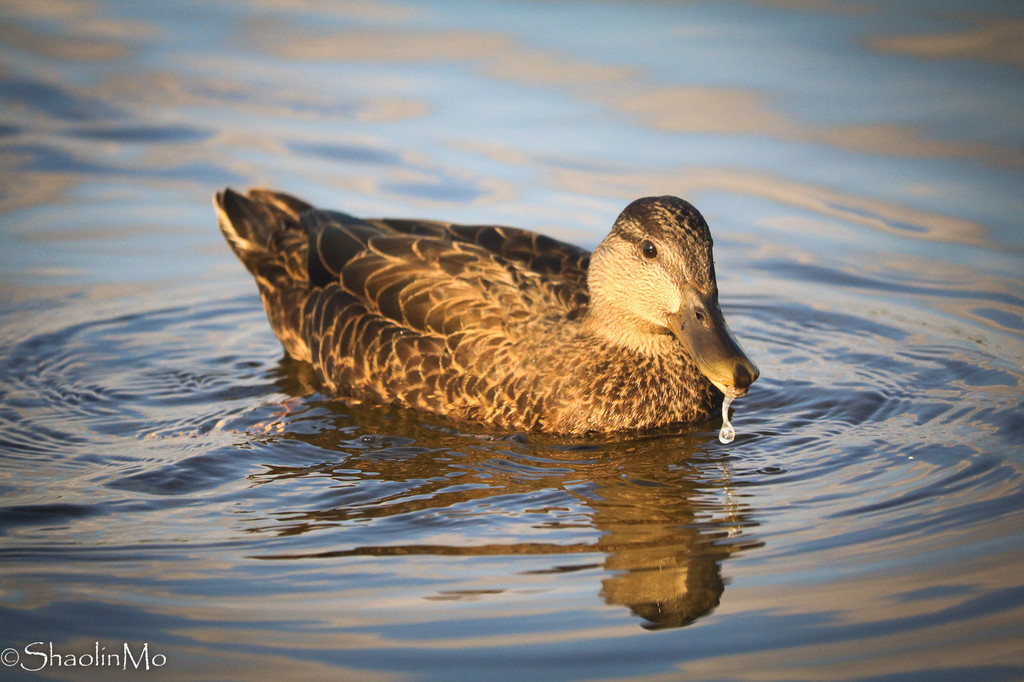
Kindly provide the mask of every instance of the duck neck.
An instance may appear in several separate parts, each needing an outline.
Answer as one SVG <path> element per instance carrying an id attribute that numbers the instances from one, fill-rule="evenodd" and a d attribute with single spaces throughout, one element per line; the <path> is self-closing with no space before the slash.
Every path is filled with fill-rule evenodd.
<path id="1" fill-rule="evenodd" d="M 598 302 L 592 301 L 587 313 L 580 323 L 584 333 L 597 338 L 614 348 L 647 356 L 661 355 L 676 352 L 678 343 L 667 328 L 656 325 L 635 316 L 631 312 L 607 308 Z"/>

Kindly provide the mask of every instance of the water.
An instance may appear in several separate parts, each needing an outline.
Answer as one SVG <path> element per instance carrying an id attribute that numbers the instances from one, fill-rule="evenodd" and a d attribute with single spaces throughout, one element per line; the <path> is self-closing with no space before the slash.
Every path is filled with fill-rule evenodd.
<path id="1" fill-rule="evenodd" d="M 146 649 L 155 679 L 1018 679 L 1024 676 L 1024 434 L 1021 405 L 1024 359 L 1024 126 L 1020 45 L 1024 12 L 1014 3 L 806 3 L 202 3 L 69 3 L 5 3 L 0 11 L 0 623 L 5 676 L 106 679 L 112 672 L 86 658 Z M 307 369 L 283 359 L 252 284 L 215 228 L 211 194 L 225 186 L 271 186 L 350 213 L 512 223 L 593 247 L 622 207 L 638 196 L 673 192 L 698 205 L 713 227 L 722 309 L 762 376 L 741 401 L 735 441 L 718 442 L 719 419 L 687 430 L 571 440 L 504 433 L 376 406 L 343 408 L 318 393 Z"/>
<path id="2" fill-rule="evenodd" d="M 719 441 L 723 444 L 728 444 L 734 441 L 736 434 L 735 429 L 730 421 L 729 414 L 729 409 L 736 396 L 734 391 L 730 389 L 726 393 L 722 405 L 722 425 L 719 431 Z"/>

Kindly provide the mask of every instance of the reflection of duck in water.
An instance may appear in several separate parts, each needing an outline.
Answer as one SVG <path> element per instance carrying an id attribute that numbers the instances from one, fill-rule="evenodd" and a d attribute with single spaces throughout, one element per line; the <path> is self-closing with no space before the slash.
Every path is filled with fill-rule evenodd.
<path id="1" fill-rule="evenodd" d="M 714 523 L 695 519 L 693 482 L 682 479 L 670 482 L 663 474 L 657 477 L 658 487 L 621 480 L 603 480 L 599 489 L 600 499 L 592 502 L 593 524 L 605 534 L 597 541 L 597 547 L 608 554 L 603 567 L 612 574 L 602 579 L 601 597 L 609 604 L 626 606 L 645 621 L 643 627 L 653 629 L 684 626 L 708 613 L 718 605 L 725 586 L 721 573 L 721 562 L 735 552 L 758 544 L 747 537 L 723 543 L 725 532 L 736 529 L 743 514 L 724 505 L 714 508 L 724 518 Z"/>
<path id="2" fill-rule="evenodd" d="M 344 561 L 350 557 L 427 557 L 422 566 L 430 566 L 430 558 L 462 557 L 464 561 L 446 565 L 443 579 L 424 567 L 431 578 L 422 585 L 422 598 L 433 600 L 486 599 L 488 594 L 597 593 L 605 604 L 628 608 L 646 629 L 684 626 L 715 609 L 725 589 L 722 564 L 731 557 L 761 544 L 753 534 L 753 511 L 746 500 L 731 495 L 730 469 L 719 460 L 702 460 L 707 443 L 698 434 L 666 435 L 638 440 L 613 440 L 566 451 L 560 438 L 547 448 L 544 436 L 531 437 L 529 446 L 506 438 L 492 441 L 455 435 L 440 422 L 408 412 L 389 412 L 370 405 L 341 407 L 329 401 L 305 400 L 299 413 L 286 416 L 280 424 L 281 443 L 302 442 L 304 456 L 319 452 L 322 459 L 303 466 L 275 466 L 253 476 L 254 485 L 280 485 L 314 492 L 276 518 L 252 517 L 253 529 L 291 535 L 312 534 L 307 553 L 269 554 L 262 558 L 291 561 Z M 306 387 L 293 384 L 297 368 L 285 366 L 277 379 L 282 392 L 306 394 Z M 507 514 L 516 528 L 529 516 L 529 528 L 517 532 L 502 524 Z M 376 528 L 409 529 L 407 536 L 376 532 Z M 537 557 L 525 574 L 519 557 Z M 390 563 L 384 560 L 379 569 L 386 574 Z M 509 531 L 493 535 L 495 526 Z M 476 522 L 466 523 L 469 510 Z"/>
<path id="3" fill-rule="evenodd" d="M 680 198 L 666 197 L 639 199 L 625 209 L 594 253 L 521 229 L 486 226 L 463 226 L 416 220 L 362 220 L 336 212 L 319 210 L 291 196 L 264 190 L 250 190 L 248 197 L 226 190 L 216 196 L 219 225 L 229 244 L 257 281 L 271 325 L 290 356 L 312 364 L 326 389 L 344 398 L 394 404 L 508 428 L 567 434 L 641 428 L 709 419 L 722 398 L 714 388 L 742 396 L 759 372 L 731 337 L 719 307 L 709 229 L 699 212 Z"/>

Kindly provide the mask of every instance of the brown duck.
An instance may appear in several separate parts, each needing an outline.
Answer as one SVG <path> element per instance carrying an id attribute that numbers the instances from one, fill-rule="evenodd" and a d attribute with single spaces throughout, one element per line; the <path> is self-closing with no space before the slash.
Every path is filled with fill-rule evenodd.
<path id="1" fill-rule="evenodd" d="M 564 434 L 639 429 L 709 419 L 721 403 L 723 394 L 744 395 L 759 371 L 731 336 L 719 306 L 710 232 L 702 215 L 689 203 L 671 196 L 638 199 L 626 207 L 594 253 L 520 228 L 471 226 L 421 220 L 365 219 L 316 208 L 288 194 L 253 188 L 246 197 L 228 189 L 215 196 L 219 227 L 233 250 L 256 280 L 271 326 L 291 357 L 311 364 L 326 391 L 348 400 L 388 403 L 501 427 Z"/>

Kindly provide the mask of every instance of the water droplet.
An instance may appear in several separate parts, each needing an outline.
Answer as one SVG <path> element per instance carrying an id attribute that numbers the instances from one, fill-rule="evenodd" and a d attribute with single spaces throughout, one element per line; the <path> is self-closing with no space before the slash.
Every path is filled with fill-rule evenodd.
<path id="1" fill-rule="evenodd" d="M 731 389 L 726 392 L 722 407 L 722 415 L 723 423 L 719 433 L 719 439 L 721 443 L 726 444 L 730 443 L 734 440 L 736 433 L 729 419 L 728 411 L 731 404 L 737 395 Z"/>

